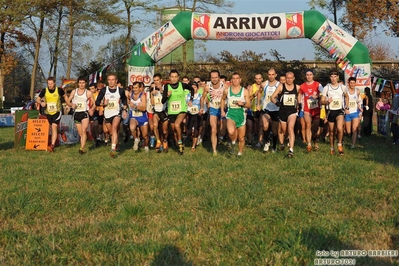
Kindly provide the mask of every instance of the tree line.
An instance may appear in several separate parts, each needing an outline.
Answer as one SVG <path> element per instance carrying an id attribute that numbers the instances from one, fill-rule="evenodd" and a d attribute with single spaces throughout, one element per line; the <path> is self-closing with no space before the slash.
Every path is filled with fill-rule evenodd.
<path id="1" fill-rule="evenodd" d="M 87 0 L 0 0 L 0 105 L 4 94 L 11 100 L 33 97 L 35 90 L 40 89 L 47 76 L 54 76 L 57 80 L 61 78 L 70 79 L 80 75 L 89 75 L 108 62 L 121 58 L 114 66 L 113 72 L 120 73 L 122 83 L 126 81 L 126 72 L 123 55 L 128 53 L 135 44 L 135 33 L 146 27 L 159 27 L 156 14 L 165 7 L 164 1 L 108 0 L 99 1 Z M 396 1 L 346 0 L 312 0 L 308 3 L 310 8 L 325 9 L 327 17 L 332 16 L 333 21 L 361 40 L 366 40 L 367 34 L 380 24 L 385 27 L 384 34 L 399 37 L 399 6 Z M 265 59 L 266 53 L 257 54 L 251 51 L 244 51 L 242 55 L 232 55 L 227 51 L 223 51 L 217 56 L 209 54 L 201 59 L 210 62 L 228 62 L 244 74 L 262 69 L 272 64 L 272 59 Z M 235 3 L 225 0 L 176 0 L 167 4 L 185 10 L 201 12 L 229 12 Z M 384 44 L 374 42 L 369 45 L 373 59 L 392 59 L 392 49 Z M 288 63 L 274 49 L 269 54 L 282 70 Z M 109 41 L 94 52 L 95 42 L 105 38 Z M 184 73 L 197 71 L 183 60 Z M 250 67 L 250 61 L 264 62 L 255 70 Z M 299 61 L 289 63 L 299 70 L 304 67 Z M 59 76 L 62 68 L 63 76 Z"/>

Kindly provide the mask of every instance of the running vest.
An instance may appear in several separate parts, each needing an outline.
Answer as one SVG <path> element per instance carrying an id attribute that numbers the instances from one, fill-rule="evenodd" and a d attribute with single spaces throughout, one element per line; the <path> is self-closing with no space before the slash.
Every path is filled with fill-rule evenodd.
<path id="1" fill-rule="evenodd" d="M 107 85 L 106 90 L 104 97 L 106 99 L 108 99 L 108 104 L 104 109 L 104 117 L 107 118 L 111 118 L 111 117 L 119 115 L 120 111 L 120 99 L 121 97 L 119 92 L 119 88 L 117 87 L 115 92 L 111 92 L 108 86 Z"/>
<path id="2" fill-rule="evenodd" d="M 312 84 L 307 84 L 306 82 L 300 85 L 300 91 L 302 92 L 302 96 L 303 110 L 307 112 L 313 109 L 320 109 L 320 102 L 318 97 L 319 93 L 319 86 L 320 86 L 319 82 L 314 81 Z"/>
<path id="3" fill-rule="evenodd" d="M 242 107 L 237 105 L 237 102 L 240 101 L 245 102 L 244 89 L 242 86 L 240 90 L 237 94 L 235 94 L 232 92 L 232 88 L 231 86 L 228 90 L 227 100 L 228 104 L 228 114 L 232 115 L 231 114 L 233 113 L 238 114 L 245 114 L 245 109 Z"/>
<path id="4" fill-rule="evenodd" d="M 357 113 L 358 109 L 358 102 L 362 101 L 360 96 L 359 93 L 358 89 L 355 88 L 354 92 L 355 93 L 351 94 L 348 88 L 349 103 L 348 108 L 349 106 L 349 113 Z"/>
<path id="5" fill-rule="evenodd" d="M 210 104 L 210 106 L 211 108 L 220 109 L 221 105 L 221 101 L 223 94 L 224 88 L 224 84 L 220 82 L 220 85 L 218 89 L 214 88 L 212 83 L 210 83 L 208 84 L 209 88 Z"/>
<path id="6" fill-rule="evenodd" d="M 324 89 L 323 94 L 327 99 L 327 100 L 331 97 L 333 101 L 328 105 L 329 110 L 339 110 L 343 109 L 344 105 L 344 92 L 346 92 L 346 86 L 342 85 L 338 85 L 338 87 L 337 88 L 333 88 L 331 84 L 327 84 Z"/>
<path id="7" fill-rule="evenodd" d="M 136 118 L 145 117 L 146 115 L 146 111 L 143 111 L 145 112 L 132 108 L 131 109 L 131 113 L 132 117 Z M 141 97 L 143 92 L 140 93 L 137 100 L 134 100 L 134 95 L 132 91 L 130 102 L 138 106 L 140 106 L 142 102 L 141 101 Z"/>
<path id="8" fill-rule="evenodd" d="M 257 97 L 258 97 L 256 94 L 252 100 L 251 106 L 251 110 L 254 112 L 257 111 Z M 252 91 L 251 92 L 252 95 L 254 95 L 252 94 L 258 90 L 257 84 L 255 82 L 251 87 Z M 261 87 L 258 89 L 262 91 L 261 100 L 261 105 L 262 107 L 263 97 L 263 91 Z"/>
<path id="9" fill-rule="evenodd" d="M 55 87 L 54 91 L 52 92 L 47 88 L 46 87 L 46 92 L 44 97 L 46 102 L 46 113 L 50 115 L 54 115 L 55 114 L 61 110 L 61 103 L 59 94 L 58 89 L 58 87 Z"/>
<path id="10" fill-rule="evenodd" d="M 200 107 L 200 100 L 202 96 L 202 94 L 198 93 L 195 93 L 193 99 L 191 108 L 189 105 L 188 108 L 188 112 L 193 115 L 195 115 L 199 113 Z M 187 99 L 187 103 L 190 100 L 191 94 L 188 94 Z"/>
<path id="11" fill-rule="evenodd" d="M 160 91 L 156 90 L 155 89 L 156 93 L 157 94 L 153 95 L 154 103 L 154 111 L 157 112 L 161 112 L 165 110 L 166 106 L 166 104 L 163 104 L 162 101 L 163 94 Z"/>
<path id="12" fill-rule="evenodd" d="M 186 93 L 185 93 L 181 82 L 179 82 L 179 86 L 175 89 L 171 89 L 173 88 L 168 84 L 168 89 L 171 93 L 171 94 L 168 100 L 168 114 L 175 115 L 176 115 L 183 112 L 187 112 Z"/>
<path id="13" fill-rule="evenodd" d="M 73 98 L 72 101 L 76 106 L 75 108 L 75 112 L 86 112 L 88 109 L 88 103 L 87 90 L 85 89 L 83 94 L 81 95 L 78 94 L 78 89 L 75 89 L 75 93 Z"/>
<path id="14" fill-rule="evenodd" d="M 297 86 L 294 84 L 293 83 L 294 87 L 293 90 L 289 91 L 287 90 L 286 85 L 287 84 L 283 84 L 283 88 L 281 94 L 280 101 L 282 104 L 280 108 L 280 111 L 287 111 L 287 110 L 296 112 L 297 104 L 297 93 L 298 95 Z"/>
<path id="15" fill-rule="evenodd" d="M 279 107 L 278 107 L 271 101 L 271 97 L 277 88 L 280 84 L 279 80 L 278 82 L 277 80 L 275 85 L 269 85 L 269 81 L 267 79 L 266 84 L 263 90 L 263 95 L 262 104 L 263 102 L 262 108 L 263 110 L 267 110 L 272 112 L 277 111 L 279 111 Z"/>

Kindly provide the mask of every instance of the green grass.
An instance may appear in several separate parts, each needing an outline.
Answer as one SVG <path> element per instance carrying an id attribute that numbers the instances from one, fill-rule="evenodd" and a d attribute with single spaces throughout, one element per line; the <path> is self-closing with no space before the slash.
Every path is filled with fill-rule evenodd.
<path id="1" fill-rule="evenodd" d="M 296 143 L 295 158 L 286 159 L 283 152 L 264 154 L 246 147 L 243 158 L 230 157 L 223 146 L 218 157 L 213 157 L 208 142 L 193 154 L 188 148 L 182 157 L 172 150 L 167 154 L 137 152 L 131 151 L 132 142 L 122 145 L 120 155 L 114 159 L 109 156 L 109 146 L 92 149 L 85 155 L 78 155 L 78 146 L 65 146 L 57 148 L 55 153 L 13 150 L 13 128 L 0 128 L 0 265 L 260 265 L 313 265 L 317 250 L 399 250 L 399 147 L 391 145 L 386 138 L 373 135 L 360 141 L 356 151 L 346 147 L 344 156 L 330 156 L 328 144 L 321 144 L 320 151 L 307 154 L 303 145 Z M 366 257 L 356 259 L 356 265 L 399 265 L 398 258 Z"/>

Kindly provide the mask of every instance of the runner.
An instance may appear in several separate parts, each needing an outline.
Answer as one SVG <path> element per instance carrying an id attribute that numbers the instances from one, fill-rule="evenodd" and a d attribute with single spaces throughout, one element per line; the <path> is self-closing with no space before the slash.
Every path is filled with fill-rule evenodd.
<path id="1" fill-rule="evenodd" d="M 148 132 L 149 124 L 148 126 L 147 105 L 147 96 L 144 91 L 144 83 L 135 81 L 133 84 L 133 88 L 129 96 L 130 101 L 129 102 L 130 110 L 131 108 L 130 115 L 130 131 L 133 137 L 134 137 L 134 141 L 133 150 L 137 151 L 139 147 L 140 140 L 137 129 L 139 128 L 141 134 L 140 134 L 144 142 L 144 149 L 147 153 L 149 150 L 148 143 L 149 145 Z"/>
<path id="2" fill-rule="evenodd" d="M 258 92 L 257 109 L 262 111 L 263 139 L 265 143 L 263 151 L 265 152 L 269 151 L 270 143 L 270 131 L 272 131 L 273 137 L 273 152 L 275 152 L 277 143 L 278 136 L 279 122 L 279 107 L 275 105 L 271 99 L 271 97 L 274 93 L 280 84 L 280 82 L 276 80 L 277 75 L 275 70 L 276 69 L 272 68 L 268 70 L 268 79 L 261 85 L 263 89 Z M 261 133 L 258 140 L 260 144 L 262 140 Z"/>
<path id="3" fill-rule="evenodd" d="M 93 97 L 92 92 L 86 89 L 86 82 L 85 78 L 81 76 L 77 79 L 78 84 L 78 88 L 71 91 L 70 95 L 66 101 L 67 105 L 71 107 L 74 111 L 73 119 L 80 137 L 80 144 L 79 153 L 82 154 L 86 153 L 85 146 L 87 139 L 87 129 L 89 125 L 89 115 L 92 116 L 94 112 L 95 106 Z"/>
<path id="4" fill-rule="evenodd" d="M 117 80 L 116 74 L 109 74 L 107 78 L 108 86 L 102 89 L 99 94 L 96 101 L 96 106 L 104 106 L 104 116 L 105 120 L 104 123 L 107 130 L 111 136 L 111 149 L 110 153 L 111 157 L 115 157 L 118 153 L 117 149 L 118 141 L 119 128 L 121 120 L 121 116 L 124 120 L 128 115 L 127 108 L 127 99 L 124 90 L 116 86 Z M 122 105 L 122 109 L 120 109 L 121 103 Z"/>
<path id="5" fill-rule="evenodd" d="M 209 114 L 209 118 L 211 129 L 211 142 L 214 156 L 217 155 L 218 134 L 218 130 L 222 137 L 225 133 L 225 127 L 223 126 L 223 122 L 221 122 L 221 101 L 223 94 L 225 88 L 223 83 L 220 80 L 220 74 L 219 70 L 212 70 L 209 75 L 210 75 L 211 82 L 206 85 L 204 89 L 204 92 L 201 99 L 200 106 L 201 104 L 200 114 L 203 114 L 205 109 L 205 105 L 208 99 L 207 100 L 208 93 L 210 97 L 209 101 L 210 105 Z"/>
<path id="6" fill-rule="evenodd" d="M 305 125 L 305 140 L 307 144 L 307 152 L 312 152 L 312 139 L 314 142 L 314 149 L 317 150 L 319 149 L 318 142 L 318 130 L 320 123 L 320 102 L 319 96 L 323 89 L 320 83 L 314 80 L 314 75 L 312 70 L 307 70 L 305 74 L 306 76 L 306 82 L 300 85 L 300 89 L 298 95 L 298 102 L 302 103 L 303 111 L 303 117 Z"/>
<path id="7" fill-rule="evenodd" d="M 55 143 L 57 139 L 58 135 L 58 128 L 61 118 L 61 98 L 63 97 L 66 102 L 67 96 L 64 90 L 59 88 L 55 86 L 55 78 L 50 76 L 47 80 L 47 87 L 41 91 L 36 99 L 36 102 L 41 105 L 45 109 L 45 113 L 51 129 L 51 142 L 48 148 L 48 152 L 54 152 Z"/>
<path id="8" fill-rule="evenodd" d="M 184 148 L 182 140 L 182 130 L 181 125 L 186 115 L 187 111 L 186 92 L 184 91 L 189 91 L 193 95 L 194 95 L 192 87 L 185 83 L 179 82 L 179 75 L 178 70 L 174 69 L 170 71 L 169 78 L 171 83 L 165 86 L 162 100 L 162 103 L 168 103 L 168 115 L 171 125 L 172 130 L 174 133 L 174 138 L 176 142 L 179 147 L 179 153 L 181 156 L 184 152 Z M 192 98 L 189 100 L 192 101 Z"/>
<path id="9" fill-rule="evenodd" d="M 348 86 L 349 84 L 348 91 L 349 105 L 346 106 L 345 113 L 345 119 L 346 131 L 348 135 L 352 134 L 351 141 L 352 142 L 351 149 L 355 149 L 356 139 L 357 141 L 358 130 L 360 122 L 359 113 L 363 112 L 362 105 L 361 107 L 363 101 L 360 94 L 360 90 L 356 88 L 356 78 L 351 76 L 348 80 Z"/>
<path id="10" fill-rule="evenodd" d="M 263 97 L 263 89 L 262 85 L 263 79 L 262 74 L 258 73 L 254 75 L 254 83 L 251 85 L 249 85 L 250 89 L 249 92 L 251 103 L 251 108 L 247 110 L 247 138 L 248 142 L 247 146 L 251 148 L 253 140 L 253 135 L 257 135 L 257 136 L 261 135 L 260 132 L 264 133 L 260 128 L 261 121 L 260 116 L 261 118 L 261 111 L 257 109 L 258 99 L 258 95 L 260 91 L 261 93 L 260 97 Z"/>
<path id="11" fill-rule="evenodd" d="M 191 151 L 194 152 L 196 148 L 197 143 L 199 134 L 199 130 L 202 123 L 202 115 L 199 115 L 200 105 L 200 100 L 202 96 L 198 91 L 198 83 L 193 81 L 192 86 L 194 91 L 194 95 L 192 98 L 191 94 L 187 95 L 188 112 L 187 127 L 187 132 L 189 136 L 192 136 L 192 146 Z M 192 99 L 192 101 L 189 100 Z"/>
<path id="12" fill-rule="evenodd" d="M 288 126 L 289 146 L 289 150 L 287 154 L 288 159 L 293 157 L 295 138 L 295 134 L 294 129 L 298 111 L 301 109 L 301 104 L 297 100 L 298 93 L 299 89 L 298 85 L 294 84 L 295 77 L 293 72 L 290 71 L 285 74 L 286 78 L 286 83 L 280 84 L 272 95 L 271 100 L 275 105 L 279 107 L 279 114 L 278 112 L 283 137 L 285 136 Z M 284 143 L 284 138 L 280 137 L 280 143 Z"/>
<path id="13" fill-rule="evenodd" d="M 338 83 L 339 78 L 338 71 L 332 70 L 330 73 L 330 78 L 331 82 L 324 87 L 321 100 L 321 103 L 327 105 L 327 117 L 329 129 L 330 149 L 330 154 L 335 155 L 334 142 L 337 135 L 338 147 L 339 156 L 344 154 L 342 143 L 343 135 L 344 113 L 344 106 L 348 106 L 348 100 L 347 87 L 344 85 Z"/>
<path id="14" fill-rule="evenodd" d="M 154 125 L 154 132 L 157 142 L 155 147 L 157 152 L 168 152 L 168 126 L 169 122 L 167 114 L 165 110 L 167 105 L 162 103 L 162 99 L 164 91 L 164 87 L 162 83 L 162 79 L 161 75 L 157 73 L 153 75 L 154 84 L 154 88 L 151 93 L 151 103 L 154 107 L 154 115 L 153 119 Z"/>
<path id="15" fill-rule="evenodd" d="M 234 72 L 231 79 L 231 86 L 224 89 L 223 96 L 221 100 L 221 106 L 224 106 L 227 98 L 228 111 L 225 113 L 224 109 L 221 109 L 221 116 L 227 118 L 227 129 L 229 136 L 231 142 L 232 142 L 238 139 L 238 150 L 237 156 L 242 156 L 244 145 L 245 147 L 245 139 L 246 129 L 245 124 L 246 120 L 245 113 L 245 108 L 251 108 L 251 103 L 249 95 L 248 90 L 241 86 L 241 78 L 238 72 Z M 232 144 L 228 143 L 231 154 L 233 152 L 232 148 Z"/>

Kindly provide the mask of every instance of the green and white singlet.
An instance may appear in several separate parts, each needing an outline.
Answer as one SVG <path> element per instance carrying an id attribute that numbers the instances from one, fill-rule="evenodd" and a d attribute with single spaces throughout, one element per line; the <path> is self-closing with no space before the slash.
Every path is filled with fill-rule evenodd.
<path id="1" fill-rule="evenodd" d="M 245 102 L 244 89 L 242 86 L 240 90 L 236 95 L 232 91 L 232 87 L 229 87 L 228 92 L 227 98 L 228 102 L 228 110 L 226 116 L 226 118 L 235 121 L 237 129 L 238 128 L 244 126 L 246 122 L 245 111 L 246 110 L 242 107 L 237 105 L 237 102 L 240 101 Z"/>

